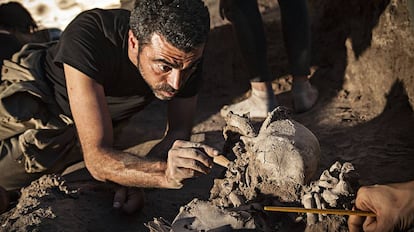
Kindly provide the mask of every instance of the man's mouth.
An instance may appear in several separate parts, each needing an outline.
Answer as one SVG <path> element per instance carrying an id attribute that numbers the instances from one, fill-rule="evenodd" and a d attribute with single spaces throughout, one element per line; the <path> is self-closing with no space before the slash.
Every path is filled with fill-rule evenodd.
<path id="1" fill-rule="evenodd" d="M 161 85 L 153 89 L 153 92 L 161 98 L 159 99 L 163 99 L 167 100 L 170 99 L 176 95 L 178 91 L 171 87 L 172 86 L 166 85 Z"/>
<path id="2" fill-rule="evenodd" d="M 165 91 L 161 91 L 162 95 L 163 95 L 169 98 L 173 97 L 176 93 L 175 92 Z"/>

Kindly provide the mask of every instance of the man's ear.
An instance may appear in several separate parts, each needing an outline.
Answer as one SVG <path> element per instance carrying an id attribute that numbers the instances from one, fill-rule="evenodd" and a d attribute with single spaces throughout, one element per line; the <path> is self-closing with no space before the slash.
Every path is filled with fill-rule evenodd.
<path id="1" fill-rule="evenodd" d="M 130 30 L 129 29 L 128 36 L 128 49 L 130 53 L 136 57 L 138 56 L 138 53 L 139 43 L 137 39 L 134 35 L 132 31 Z"/>

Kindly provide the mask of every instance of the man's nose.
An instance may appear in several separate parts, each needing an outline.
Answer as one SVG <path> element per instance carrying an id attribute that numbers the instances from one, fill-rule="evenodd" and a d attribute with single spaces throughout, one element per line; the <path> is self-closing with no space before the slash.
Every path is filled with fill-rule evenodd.
<path id="1" fill-rule="evenodd" d="M 167 81 L 170 86 L 177 90 L 180 88 L 182 77 L 182 71 L 177 69 L 173 69 L 168 77 Z"/>

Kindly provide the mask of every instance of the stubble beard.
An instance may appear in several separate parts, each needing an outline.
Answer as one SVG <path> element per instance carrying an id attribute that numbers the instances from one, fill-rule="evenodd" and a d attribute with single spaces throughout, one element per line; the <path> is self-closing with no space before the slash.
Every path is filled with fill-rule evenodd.
<path id="1" fill-rule="evenodd" d="M 151 85 L 146 77 L 146 75 L 143 71 L 142 67 L 140 63 L 139 56 L 138 57 L 138 65 L 137 65 L 140 73 L 144 80 L 150 88 L 155 96 L 156 97 L 161 100 L 170 100 L 175 96 L 166 96 L 161 93 L 165 92 L 174 93 L 174 95 L 176 94 L 177 90 L 173 88 L 169 85 L 165 83 L 163 83 L 156 85 Z"/>

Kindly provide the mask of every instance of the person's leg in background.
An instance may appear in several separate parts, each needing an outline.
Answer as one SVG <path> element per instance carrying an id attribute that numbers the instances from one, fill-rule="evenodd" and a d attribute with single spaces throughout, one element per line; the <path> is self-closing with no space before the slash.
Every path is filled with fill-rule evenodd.
<path id="1" fill-rule="evenodd" d="M 292 89 L 292 95 L 294 107 L 296 112 L 303 112 L 309 110 L 315 103 L 318 97 L 318 90 L 312 86 L 309 81 L 310 69 L 310 45 L 311 37 L 309 17 L 307 2 L 306 0 L 278 0 L 280 8 L 282 25 L 283 35 L 288 56 L 289 65 L 289 69 L 293 78 Z"/>
<path id="2" fill-rule="evenodd" d="M 234 113 L 241 114 L 250 113 L 250 117 L 257 118 L 262 118 L 267 117 L 267 113 L 272 111 L 278 104 L 274 95 L 271 83 L 271 76 L 267 61 L 266 42 L 262 19 L 260 14 L 256 0 L 220 0 L 220 13 L 228 19 L 232 23 L 239 43 L 242 54 L 252 76 L 250 80 L 251 86 L 251 96 L 248 98 L 238 103 L 223 107 L 221 113 L 224 117 L 230 110 Z"/>
<path id="3" fill-rule="evenodd" d="M 269 67 L 267 63 L 266 42 L 262 19 L 258 7 L 256 0 L 247 0 L 243 1 L 231 0 L 221 0 L 220 5 L 220 10 L 233 25 L 238 39 L 243 56 L 248 65 L 253 77 L 251 80 L 252 92 L 251 96 L 245 100 L 232 105 L 223 107 L 221 113 L 224 117 L 229 111 L 239 114 L 243 114 L 250 112 L 250 117 L 256 117 L 263 118 L 278 105 L 274 95 L 271 83 L 272 80 Z M 310 51 L 310 33 L 309 18 L 306 0 L 279 0 L 282 19 L 282 24 L 286 49 L 288 54 L 289 66 L 293 77 L 292 96 L 296 112 L 302 112 L 311 108 L 317 100 L 318 93 L 316 89 L 312 87 L 309 81 Z"/>

